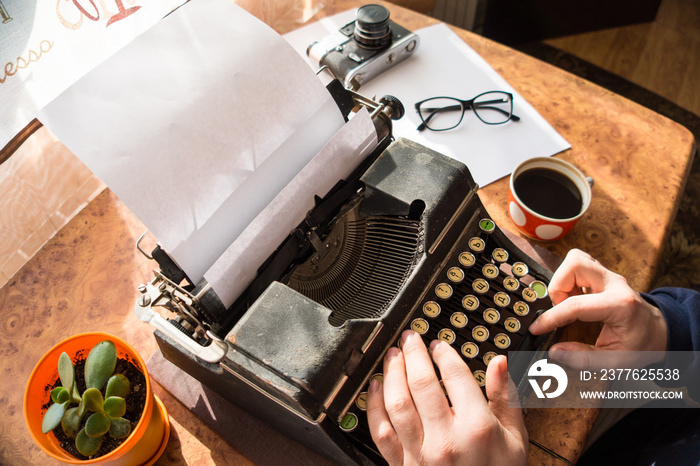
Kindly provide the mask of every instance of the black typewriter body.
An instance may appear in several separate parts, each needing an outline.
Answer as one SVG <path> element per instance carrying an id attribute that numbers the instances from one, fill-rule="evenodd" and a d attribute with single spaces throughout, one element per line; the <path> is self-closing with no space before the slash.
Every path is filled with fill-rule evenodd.
<path id="1" fill-rule="evenodd" d="M 550 273 L 517 249 L 494 225 L 477 196 L 477 188 L 467 168 L 459 162 L 403 138 L 383 151 L 361 178 L 363 186 L 340 215 L 325 241 L 344 251 L 331 252 L 322 260 L 307 259 L 267 287 L 224 337 L 229 350 L 219 363 L 206 363 L 161 332 L 155 334 L 164 356 L 226 398 L 291 437 L 339 463 L 371 463 L 382 462 L 369 436 L 363 403 L 370 378 L 381 372 L 382 357 L 408 327 L 422 333 L 427 342 L 438 337 L 449 342 L 462 354 L 481 385 L 489 357 L 519 349 L 534 350 L 542 345 L 526 331 L 536 315 L 552 306 L 547 296 L 538 296 L 537 283 L 548 284 Z"/>
<path id="2" fill-rule="evenodd" d="M 546 347 L 548 337 L 536 339 L 526 330 L 538 314 L 552 306 L 545 289 L 552 274 L 517 248 L 494 224 L 477 195 L 478 188 L 464 164 L 404 138 L 390 143 L 390 122 L 380 115 L 374 117 L 381 144 L 353 176 L 321 200 L 300 227 L 258 271 L 258 278 L 232 306 L 225 308 L 206 284 L 179 285 L 185 275 L 159 260 L 162 270 L 148 286 L 144 285 L 135 312 L 158 305 L 177 313 L 173 319 L 162 319 L 154 335 L 164 356 L 208 387 L 272 427 L 339 464 L 380 464 L 384 462 L 371 440 L 364 410 L 370 378 L 380 376 L 383 356 L 407 328 L 422 334 L 427 343 L 437 338 L 447 341 L 464 357 L 479 384 L 484 385 L 486 365 L 494 355 L 520 350 L 535 351 Z"/>

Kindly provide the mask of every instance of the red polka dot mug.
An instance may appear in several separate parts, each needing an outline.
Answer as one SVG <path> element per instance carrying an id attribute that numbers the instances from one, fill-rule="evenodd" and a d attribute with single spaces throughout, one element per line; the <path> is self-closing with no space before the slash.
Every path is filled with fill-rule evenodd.
<path id="1" fill-rule="evenodd" d="M 579 169 L 565 161 L 550 157 L 536 157 L 524 161 L 511 173 L 508 198 L 508 210 L 510 218 L 518 230 L 526 236 L 539 241 L 555 241 L 567 235 L 585 213 L 591 203 L 593 179 L 584 176 Z"/>

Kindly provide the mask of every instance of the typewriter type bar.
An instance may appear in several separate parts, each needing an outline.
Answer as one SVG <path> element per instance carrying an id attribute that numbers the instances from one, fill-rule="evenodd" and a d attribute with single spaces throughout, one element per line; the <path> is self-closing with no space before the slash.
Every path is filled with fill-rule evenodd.
<path id="1" fill-rule="evenodd" d="M 529 335 L 527 328 L 538 313 L 552 306 L 545 289 L 551 274 L 513 245 L 498 229 L 479 200 L 476 185 L 465 165 L 406 139 L 400 139 L 379 150 L 358 173 L 309 214 L 317 226 L 291 233 L 289 241 L 300 254 L 283 258 L 285 245 L 259 270 L 259 281 L 229 309 L 207 309 L 209 290 L 202 284 L 188 289 L 160 274 L 145 288 L 136 312 L 149 313 L 154 303 L 176 312 L 177 333 L 170 322 L 158 319 L 156 337 L 164 356 L 230 401 L 294 439 L 341 464 L 383 464 L 369 435 L 363 405 L 370 378 L 378 376 L 384 354 L 398 339 L 404 329 L 411 328 L 428 340 L 439 338 L 453 345 L 463 356 L 481 384 L 486 366 L 493 355 L 519 349 L 534 351 L 546 343 Z M 334 194 L 338 199 L 326 206 Z"/>

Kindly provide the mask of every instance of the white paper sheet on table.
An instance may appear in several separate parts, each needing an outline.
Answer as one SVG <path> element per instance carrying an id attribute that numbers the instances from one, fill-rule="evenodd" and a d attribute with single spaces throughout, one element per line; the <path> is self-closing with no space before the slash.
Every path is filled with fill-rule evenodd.
<path id="1" fill-rule="evenodd" d="M 420 36 L 420 46 L 412 56 L 361 87 L 359 92 L 367 96 L 393 95 L 400 99 L 406 110 L 405 116 L 394 124 L 393 133 L 395 137 L 405 137 L 452 157 L 467 165 L 475 180 L 482 187 L 510 173 L 521 162 L 532 157 L 553 155 L 569 148 L 570 144 L 480 56 L 442 23 L 415 31 Z M 468 111 L 460 126 L 454 130 L 438 132 L 416 130 L 421 121 L 414 107 L 415 102 L 431 97 L 446 96 L 469 99 L 483 92 L 495 90 L 507 91 L 514 94 L 514 113 L 522 119 L 518 122 L 509 122 L 503 125 L 486 125 Z M 355 11 L 348 11 L 306 26 L 283 36 L 313 68 L 317 67 L 306 56 L 306 49 L 310 43 L 320 40 L 330 34 L 337 34 L 338 28 L 355 19 Z"/>
<path id="2" fill-rule="evenodd" d="M 278 34 L 228 0 L 199 0 L 183 6 L 75 84 L 42 111 L 39 118 L 110 187 L 144 223 L 196 284 L 239 235 L 344 125 L 343 116 L 319 79 Z M 287 235 L 309 206 L 298 201 L 290 205 L 298 210 L 284 221 L 280 216 L 268 216 L 275 229 Z M 366 111 L 353 126 L 357 131 L 350 137 L 363 144 L 376 135 Z M 238 260 L 231 258 L 233 264 L 220 265 L 206 277 L 220 284 L 228 280 L 215 272 L 236 269 Z M 272 251 L 255 245 L 253 261 L 259 266 Z M 323 196 L 325 186 L 305 190 Z M 341 172 L 341 159 L 333 160 Z"/>

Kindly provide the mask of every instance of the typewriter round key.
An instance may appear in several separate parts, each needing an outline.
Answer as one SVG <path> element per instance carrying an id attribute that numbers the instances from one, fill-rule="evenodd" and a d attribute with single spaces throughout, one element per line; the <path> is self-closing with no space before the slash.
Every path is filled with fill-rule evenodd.
<path id="1" fill-rule="evenodd" d="M 494 296 L 494 301 L 497 306 L 502 307 L 506 307 L 510 302 L 510 295 L 504 292 L 497 292 Z"/>
<path id="2" fill-rule="evenodd" d="M 529 270 L 528 266 L 525 263 L 521 262 L 517 262 L 513 264 L 512 269 L 513 274 L 518 277 L 522 277 L 528 274 Z"/>
<path id="3" fill-rule="evenodd" d="M 494 324 L 498 322 L 500 318 L 500 313 L 496 310 L 492 308 L 488 308 L 490 309 L 486 309 L 483 313 L 483 317 L 486 322 L 490 324 Z"/>
<path id="4" fill-rule="evenodd" d="M 482 342 L 488 339 L 489 333 L 487 328 L 483 326 L 479 325 L 479 326 L 474 327 L 472 331 L 472 335 L 473 339 L 479 342 Z"/>
<path id="5" fill-rule="evenodd" d="M 435 293 L 437 297 L 444 300 L 448 299 L 452 296 L 453 292 L 453 291 L 452 287 L 448 284 L 444 283 L 441 283 L 435 286 Z"/>
<path id="6" fill-rule="evenodd" d="M 367 392 L 361 392 L 358 396 L 355 401 L 356 406 L 362 411 L 366 411 L 367 407 Z"/>
<path id="7" fill-rule="evenodd" d="M 509 291 L 516 291 L 519 287 L 520 282 L 512 276 L 509 276 L 505 278 L 503 282 L 503 286 Z"/>
<path id="8" fill-rule="evenodd" d="M 450 329 L 443 329 L 438 332 L 438 340 L 441 340 L 447 342 L 448 344 L 452 344 L 455 340 L 456 336 L 454 331 Z"/>
<path id="9" fill-rule="evenodd" d="M 482 273 L 487 279 L 492 279 L 498 276 L 499 272 L 499 269 L 494 264 L 488 263 L 482 267 Z"/>
<path id="10" fill-rule="evenodd" d="M 513 306 L 513 310 L 517 315 L 522 316 L 526 316 L 529 312 L 529 305 L 522 301 L 517 301 Z"/>
<path id="11" fill-rule="evenodd" d="M 482 294 L 486 293 L 489 289 L 489 285 L 487 281 L 481 278 L 476 278 L 472 284 L 472 287 L 474 291 L 480 294 Z"/>
<path id="12" fill-rule="evenodd" d="M 456 312 L 451 315 L 450 319 L 450 323 L 456 328 L 461 328 L 465 327 L 468 321 L 467 317 L 464 313 L 460 312 Z"/>
<path id="13" fill-rule="evenodd" d="M 458 257 L 459 263 L 463 266 L 468 268 L 474 265 L 476 261 L 475 255 L 470 252 L 462 252 Z"/>
<path id="14" fill-rule="evenodd" d="M 497 262 L 501 263 L 506 262 L 509 256 L 508 252 L 505 249 L 501 248 L 495 248 L 492 252 L 492 258 Z"/>
<path id="15" fill-rule="evenodd" d="M 480 303 L 478 299 L 478 298 L 473 295 L 466 295 L 462 300 L 462 304 L 463 308 L 469 311 L 473 311 L 477 309 L 478 308 Z"/>
<path id="16" fill-rule="evenodd" d="M 429 325 L 427 321 L 425 319 L 421 318 L 415 318 L 411 323 L 410 328 L 417 333 L 421 334 L 421 335 L 425 334 L 428 330 L 429 329 Z"/>
<path id="17" fill-rule="evenodd" d="M 461 283 L 464 279 L 465 275 L 463 270 L 457 267 L 451 267 L 447 272 L 447 276 L 450 281 L 454 283 Z"/>
<path id="18" fill-rule="evenodd" d="M 499 348 L 501 349 L 505 349 L 509 347 L 511 342 L 511 341 L 509 336 L 503 333 L 500 333 L 495 336 L 494 341 L 495 345 Z"/>
<path id="19" fill-rule="evenodd" d="M 343 431 L 348 432 L 352 432 L 357 428 L 358 424 L 358 419 L 355 414 L 350 412 L 345 415 L 340 422 L 339 426 Z"/>
<path id="20" fill-rule="evenodd" d="M 485 353 L 482 359 L 483 359 L 484 364 L 488 366 L 488 365 L 492 359 L 498 354 L 492 351 L 488 351 L 490 352 Z"/>
<path id="21" fill-rule="evenodd" d="M 465 342 L 461 347 L 461 353 L 466 357 L 471 359 L 478 355 L 479 351 L 479 347 L 473 342 Z"/>
<path id="22" fill-rule="evenodd" d="M 507 331 L 514 333 L 520 330 L 521 326 L 520 322 L 517 318 L 513 317 L 509 317 L 504 321 L 504 325 Z"/>
<path id="23" fill-rule="evenodd" d="M 482 387 L 485 385 L 486 379 L 486 375 L 484 371 L 482 370 L 478 370 L 473 372 L 473 375 L 479 386 Z"/>
<path id="24" fill-rule="evenodd" d="M 490 219 L 486 218 L 480 220 L 479 225 L 480 229 L 486 233 L 491 233 L 495 230 L 496 226 L 494 222 Z"/>
<path id="25" fill-rule="evenodd" d="M 525 301 L 529 302 L 533 302 L 538 298 L 537 293 L 536 291 L 531 288 L 524 288 L 522 292 L 522 296 Z"/>
<path id="26" fill-rule="evenodd" d="M 547 296 L 548 292 L 547 285 L 541 281 L 537 280 L 531 283 L 530 286 L 536 293 L 538 297 L 539 298 L 543 298 Z"/>
<path id="27" fill-rule="evenodd" d="M 441 310 L 440 306 L 437 302 L 433 301 L 427 301 L 423 306 L 423 313 L 427 316 L 432 318 L 436 317 L 440 314 Z"/>
<path id="28" fill-rule="evenodd" d="M 370 379 L 370 384 L 371 382 L 371 381 L 376 380 L 381 383 L 383 383 L 383 373 L 375 373 Z"/>
<path id="29" fill-rule="evenodd" d="M 469 248 L 473 251 L 477 252 L 481 252 L 484 250 L 485 246 L 485 241 L 482 239 L 478 237 L 474 237 L 469 240 Z"/>

